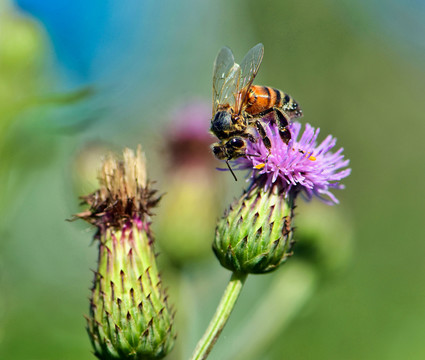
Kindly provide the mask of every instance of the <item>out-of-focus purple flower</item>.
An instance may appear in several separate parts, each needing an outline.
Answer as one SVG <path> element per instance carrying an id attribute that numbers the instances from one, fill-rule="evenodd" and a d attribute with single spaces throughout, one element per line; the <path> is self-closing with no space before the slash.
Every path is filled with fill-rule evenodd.
<path id="1" fill-rule="evenodd" d="M 163 176 L 166 195 L 162 200 L 162 205 L 157 214 L 155 223 L 156 227 L 155 232 L 161 249 L 175 265 L 179 266 L 193 262 L 199 262 L 209 258 L 211 250 L 210 238 L 215 228 L 217 218 L 221 212 L 223 187 L 215 168 L 218 162 L 211 154 L 210 145 L 212 138 L 208 131 L 210 123 L 211 111 L 211 105 L 204 101 L 195 99 L 188 102 L 183 106 L 175 109 L 170 115 L 161 143 L 167 163 L 167 169 Z"/>
<path id="2" fill-rule="evenodd" d="M 316 129 L 307 123 L 304 131 L 301 135 L 301 124 L 295 121 L 290 127 L 292 138 L 287 146 L 281 139 L 276 125 L 271 123 L 266 128 L 266 132 L 271 142 L 271 147 L 270 151 L 266 148 L 260 136 L 256 143 L 248 142 L 246 154 L 249 154 L 234 161 L 238 169 L 248 169 L 252 171 L 251 175 L 254 184 L 260 184 L 267 189 L 276 184 L 285 194 L 292 192 L 296 193 L 301 192 L 310 200 L 314 195 L 329 204 L 339 203 L 337 199 L 329 190 L 340 189 L 344 187 L 339 181 L 349 175 L 351 170 L 348 166 L 350 160 L 344 160 L 343 147 L 335 152 L 331 152 L 336 143 L 336 139 L 329 134 L 321 143 L 317 145 L 317 139 L 320 129 Z"/>
<path id="3" fill-rule="evenodd" d="M 210 124 L 209 122 L 211 115 L 211 105 L 204 101 L 194 100 L 179 108 L 171 114 L 172 120 L 172 125 L 170 125 L 170 130 L 168 136 L 173 139 L 185 141 L 194 139 L 194 138 L 205 141 L 209 143 L 211 140 L 211 136 L 208 132 Z"/>
<path id="4" fill-rule="evenodd" d="M 164 139 L 166 154 L 168 156 L 170 164 L 175 170 L 183 166 L 188 167 L 205 168 L 206 171 L 210 172 L 212 168 L 211 164 L 215 161 L 211 156 L 210 150 L 211 136 L 208 131 L 211 112 L 211 106 L 205 102 L 194 100 L 179 108 L 170 114 L 171 121 L 168 126 Z"/>

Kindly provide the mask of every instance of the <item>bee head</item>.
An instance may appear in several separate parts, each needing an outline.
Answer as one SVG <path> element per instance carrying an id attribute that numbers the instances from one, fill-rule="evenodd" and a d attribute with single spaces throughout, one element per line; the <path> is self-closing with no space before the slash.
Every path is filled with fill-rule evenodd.
<path id="1" fill-rule="evenodd" d="M 212 146 L 212 150 L 216 158 L 220 160 L 231 160 L 245 155 L 246 144 L 246 140 L 240 137 L 233 137 L 225 143 L 214 143 Z"/>

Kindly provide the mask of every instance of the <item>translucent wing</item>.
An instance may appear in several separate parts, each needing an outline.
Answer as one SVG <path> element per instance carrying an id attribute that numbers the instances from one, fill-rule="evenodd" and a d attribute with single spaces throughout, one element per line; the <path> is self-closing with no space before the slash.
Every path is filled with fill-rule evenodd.
<path id="1" fill-rule="evenodd" d="M 258 72 L 263 56 L 264 52 L 264 48 L 263 44 L 259 43 L 251 49 L 249 51 L 245 56 L 242 61 L 240 65 L 241 71 L 241 79 L 240 79 L 238 95 L 236 102 L 236 108 L 240 112 L 242 107 L 245 103 L 248 91 L 251 86 L 254 79 Z"/>
<path id="2" fill-rule="evenodd" d="M 214 63 L 213 78 L 213 117 L 218 110 L 219 105 L 228 105 L 233 106 L 235 102 L 235 96 L 240 75 L 240 66 L 234 62 L 234 57 L 230 49 L 226 47 L 223 47 L 218 54 Z"/>
<path id="3" fill-rule="evenodd" d="M 222 89 L 219 95 L 218 100 L 218 104 L 224 107 L 229 106 L 234 109 L 237 100 L 239 85 L 241 70 L 239 65 L 235 63 L 226 75 L 226 77 L 223 83 Z"/>

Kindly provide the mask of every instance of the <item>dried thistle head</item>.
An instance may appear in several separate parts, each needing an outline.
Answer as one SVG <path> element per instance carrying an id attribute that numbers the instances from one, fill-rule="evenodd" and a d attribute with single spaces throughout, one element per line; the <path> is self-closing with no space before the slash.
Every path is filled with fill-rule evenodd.
<path id="1" fill-rule="evenodd" d="M 114 154 L 109 154 L 102 165 L 99 176 L 100 188 L 91 194 L 81 197 L 83 201 L 82 204 L 88 205 L 89 209 L 76 215 L 76 217 L 81 218 L 96 226 L 101 230 L 106 227 L 121 227 L 128 221 L 136 217 L 143 221 L 151 216 L 151 209 L 157 205 L 161 196 L 155 196 L 157 191 L 151 189 L 151 184 L 147 181 L 146 168 L 146 160 L 139 144 L 136 155 L 132 150 L 126 148 L 123 153 L 123 159 L 119 160 Z"/>
<path id="2" fill-rule="evenodd" d="M 150 209 L 160 201 L 155 195 L 156 191 L 150 189 L 146 174 L 145 158 L 139 145 L 136 155 L 129 149 L 125 149 L 121 160 L 110 154 L 105 160 L 100 172 L 100 189 L 82 199 L 89 207 L 88 211 L 75 215 L 98 227 L 95 238 L 99 241 L 98 265 L 94 277 L 87 328 L 96 356 L 101 359 L 161 359 L 170 352 L 174 344 L 175 332 L 173 325 L 174 316 L 168 303 L 168 297 L 163 287 L 157 267 L 153 235 L 150 229 Z"/>

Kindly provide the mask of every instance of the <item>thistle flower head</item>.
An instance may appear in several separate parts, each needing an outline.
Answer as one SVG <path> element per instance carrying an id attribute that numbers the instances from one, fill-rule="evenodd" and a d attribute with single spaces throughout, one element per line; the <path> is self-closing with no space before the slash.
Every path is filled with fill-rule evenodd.
<path id="1" fill-rule="evenodd" d="M 261 273 L 273 271 L 291 255 L 293 229 L 292 228 L 294 203 L 299 192 L 303 193 L 307 199 L 317 196 L 329 204 L 338 202 L 330 190 L 343 188 L 339 181 L 349 175 L 348 160 L 344 160 L 341 149 L 331 154 L 336 140 L 329 135 L 322 143 L 316 144 L 319 131 L 307 124 L 304 132 L 300 136 L 301 126 L 298 122 L 290 125 L 291 139 L 287 145 L 280 137 L 278 127 L 272 123 L 267 123 L 265 129 L 271 144 L 270 149 L 266 147 L 260 136 L 255 143 L 247 142 L 246 156 L 234 160 L 237 169 L 250 169 L 251 183 L 248 189 L 239 200 L 234 203 L 218 223 L 213 249 L 221 264 L 230 270 L 241 273 Z"/>
<path id="2" fill-rule="evenodd" d="M 104 162 L 100 176 L 100 189 L 82 199 L 89 206 L 89 210 L 76 215 L 97 227 L 96 238 L 99 242 L 98 266 L 94 277 L 88 321 L 88 330 L 96 356 L 101 359 L 161 359 L 171 350 L 174 340 L 173 315 L 170 310 L 157 268 L 152 234 L 150 230 L 150 210 L 159 200 L 147 182 L 144 157 L 139 146 L 136 156 L 130 149 L 125 149 L 122 161 L 111 155 Z"/>
<path id="3" fill-rule="evenodd" d="M 253 181 L 267 189 L 276 185 L 286 194 L 290 192 L 296 193 L 301 192 L 310 200 L 315 195 L 328 204 L 338 203 L 337 199 L 330 190 L 343 188 L 339 181 L 350 174 L 351 169 L 347 168 L 350 160 L 344 160 L 343 149 L 341 148 L 334 153 L 330 152 L 336 145 L 336 139 L 329 134 L 321 143 L 316 144 L 320 129 L 315 129 L 307 123 L 304 131 L 301 135 L 301 123 L 295 122 L 290 125 L 290 130 L 292 138 L 287 145 L 281 138 L 276 125 L 271 123 L 266 126 L 266 133 L 271 142 L 271 149 L 267 149 L 260 137 L 256 143 L 249 142 L 246 151 L 247 156 L 234 160 L 239 169 L 250 169 Z"/>

